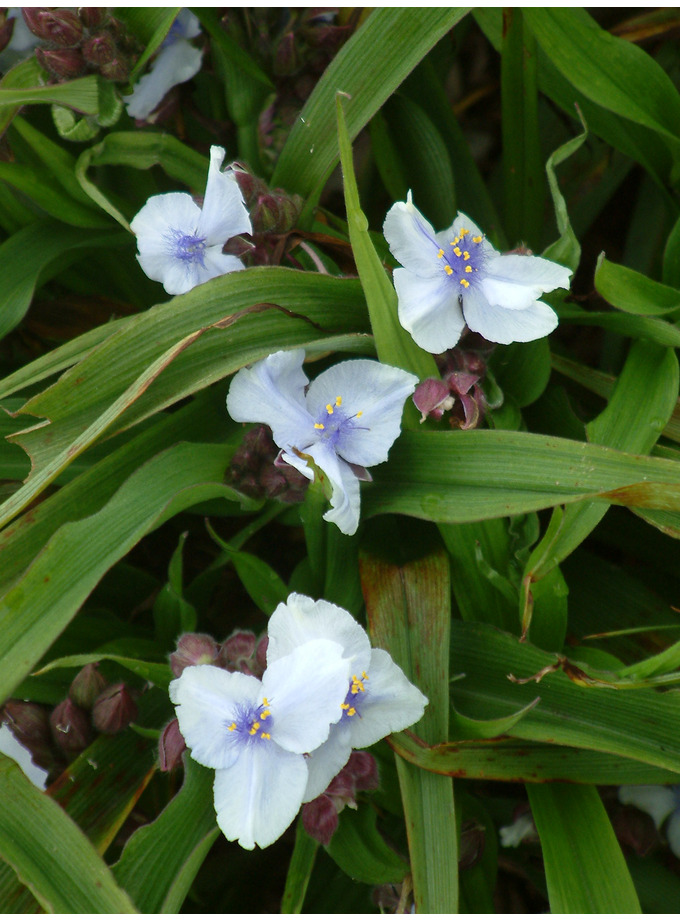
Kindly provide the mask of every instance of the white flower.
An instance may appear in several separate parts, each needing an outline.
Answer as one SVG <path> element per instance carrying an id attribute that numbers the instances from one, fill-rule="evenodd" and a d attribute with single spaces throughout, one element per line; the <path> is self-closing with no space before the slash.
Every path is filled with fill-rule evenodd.
<path id="1" fill-rule="evenodd" d="M 200 35 L 200 25 L 196 16 L 187 9 L 183 9 L 176 18 L 153 63 L 150 71 L 138 81 L 132 93 L 126 100 L 126 109 L 129 116 L 136 119 L 147 119 L 171 88 L 191 79 L 201 68 L 202 51 L 192 46 L 188 40 Z"/>
<path id="2" fill-rule="evenodd" d="M 342 706 L 342 719 L 332 726 L 328 740 L 310 753 L 307 762 L 309 777 L 303 800 L 308 802 L 320 795 L 349 759 L 352 749 L 368 747 L 392 732 L 403 730 L 422 718 L 427 699 L 408 679 L 385 650 L 371 649 L 368 635 L 349 612 L 324 600 L 315 601 L 303 595 L 290 594 L 285 604 L 279 604 L 269 620 L 267 660 L 269 668 L 312 641 L 324 638 L 342 646 L 346 658 L 350 663 L 350 676 Z"/>
<path id="3" fill-rule="evenodd" d="M 658 830 L 666 819 L 671 816 L 666 829 L 666 835 L 671 849 L 675 856 L 680 858 L 680 785 L 665 786 L 661 785 L 621 785 L 619 789 L 618 797 L 622 804 L 631 804 L 650 815 Z"/>
<path id="4" fill-rule="evenodd" d="M 264 423 L 271 427 L 274 441 L 282 450 L 281 458 L 312 480 L 315 474 L 307 461 L 308 457 L 327 476 L 332 488 L 331 509 L 323 518 L 334 523 L 346 534 L 354 534 L 358 527 L 360 506 L 359 479 L 371 479 L 365 468 L 385 461 L 391 446 L 399 434 L 404 401 L 415 389 L 417 378 L 405 371 L 370 360 L 359 359 L 342 362 L 323 372 L 310 384 L 302 368 L 305 355 L 303 350 L 279 351 L 237 373 L 232 382 L 227 400 L 228 413 L 237 421 Z"/>
<path id="5" fill-rule="evenodd" d="M 420 347 L 436 355 L 456 345 L 466 325 L 489 341 L 503 344 L 531 341 L 547 335 L 556 327 L 558 320 L 554 311 L 539 299 L 542 293 L 569 286 L 570 270 L 543 258 L 516 254 L 501 254 L 488 242 L 479 228 L 466 215 L 459 213 L 449 230 L 437 233 L 413 204 L 410 191 L 406 202 L 395 203 L 386 216 L 383 231 L 392 253 L 403 267 L 394 270 L 393 279 L 398 298 L 399 321 Z"/>
<path id="6" fill-rule="evenodd" d="M 305 753 L 314 749 L 327 739 L 330 725 L 341 718 L 340 704 L 346 695 L 349 667 L 339 645 L 326 639 L 309 642 L 281 658 L 265 670 L 262 679 L 208 665 L 190 666 L 170 686 L 170 696 L 175 705 L 180 729 L 194 760 L 203 765 L 215 769 L 214 794 L 217 823 L 228 840 L 236 840 L 246 849 L 268 846 L 284 832 L 299 810 L 307 784 L 308 771 Z"/>
<path id="7" fill-rule="evenodd" d="M 210 163 L 203 207 L 199 207 L 188 193 L 174 192 L 151 197 L 131 222 L 131 229 L 137 235 L 138 261 L 149 278 L 162 282 L 167 293 L 174 295 L 185 293 L 197 285 L 226 273 L 244 269 L 242 262 L 236 256 L 223 254 L 222 247 L 229 239 L 242 233 L 252 233 L 251 222 L 235 177 L 231 171 L 222 172 L 220 168 L 225 156 L 225 149 L 212 145 L 210 153 Z"/>

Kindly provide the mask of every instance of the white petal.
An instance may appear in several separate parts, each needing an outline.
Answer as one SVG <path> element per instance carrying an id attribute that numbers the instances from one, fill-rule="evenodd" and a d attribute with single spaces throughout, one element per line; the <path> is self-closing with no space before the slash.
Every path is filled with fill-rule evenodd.
<path id="1" fill-rule="evenodd" d="M 198 36 L 201 32 L 200 21 L 189 9 L 183 8 L 177 16 L 173 24 L 170 35 L 174 38 L 192 39 Z"/>
<path id="2" fill-rule="evenodd" d="M 631 804 L 648 814 L 652 817 L 658 830 L 669 815 L 676 809 L 677 803 L 674 787 L 658 785 L 621 785 L 619 789 L 618 798 L 623 805 Z"/>
<path id="3" fill-rule="evenodd" d="M 414 391 L 419 379 L 408 372 L 372 360 L 358 359 L 339 363 L 322 373 L 310 384 L 306 399 L 311 416 L 316 419 L 323 413 L 326 404 L 333 404 L 339 395 L 343 400 L 338 411 L 349 418 L 361 412 L 361 416 L 352 422 L 355 427 L 343 426 L 344 435 L 335 442 L 335 450 L 345 461 L 363 466 L 370 466 L 386 461 L 389 449 L 400 433 L 402 412 L 405 401 Z"/>
<path id="4" fill-rule="evenodd" d="M 204 260 L 204 267 L 201 272 L 205 274 L 205 281 L 231 272 L 244 270 L 245 266 L 241 262 L 239 258 L 233 255 L 223 253 L 221 245 L 217 246 L 207 247 L 203 254 Z"/>
<path id="5" fill-rule="evenodd" d="M 302 368 L 305 352 L 300 349 L 276 352 L 265 359 L 239 371 L 232 381 L 227 399 L 227 410 L 233 419 L 240 422 L 259 422 L 271 426 L 274 442 L 281 448 L 297 447 L 301 451 L 309 445 L 314 436 L 313 421 L 307 409 L 304 394 L 308 380 Z"/>
<path id="6" fill-rule="evenodd" d="M 427 278 L 420 277 L 405 269 L 396 269 L 393 274 L 394 285 L 398 296 L 398 314 L 401 325 L 408 331 L 419 346 L 430 353 L 439 354 L 456 345 L 464 329 L 465 322 L 459 301 L 459 292 L 447 276 L 439 271 L 435 277 Z"/>
<path id="7" fill-rule="evenodd" d="M 209 665 L 186 667 L 180 676 L 169 684 L 170 697 L 175 706 L 180 729 L 193 758 L 202 765 L 217 769 L 223 769 L 231 765 L 240 755 L 242 747 L 238 742 L 238 735 L 228 730 L 227 726 L 232 723 L 243 706 L 257 706 L 262 702 L 262 683 L 254 677 L 239 673 L 234 673 Z"/>
<path id="8" fill-rule="evenodd" d="M 162 48 L 149 73 L 142 77 L 136 85 L 132 93 L 126 100 L 126 109 L 129 116 L 136 119 L 146 119 L 159 104 L 170 89 L 190 79 L 200 70 L 203 53 L 182 38 Z"/>
<path id="9" fill-rule="evenodd" d="M 325 639 L 314 639 L 296 648 L 289 654 L 269 664 L 263 675 L 261 692 L 271 711 L 271 726 L 267 729 L 276 743 L 286 750 L 302 754 L 313 750 L 327 739 L 331 725 L 339 720 L 342 715 L 341 705 L 347 693 L 350 671 L 350 662 L 342 656 L 342 646 Z"/>
<path id="10" fill-rule="evenodd" d="M 547 305 L 538 300 L 523 310 L 514 310 L 490 305 L 481 292 L 471 287 L 464 296 L 463 311 L 468 325 L 471 330 L 480 334 L 489 341 L 504 344 L 532 341 L 547 335 L 555 329 L 558 323 L 557 314 Z"/>
<path id="11" fill-rule="evenodd" d="M 342 723 L 332 726 L 328 740 L 305 758 L 308 770 L 308 779 L 303 799 L 304 802 L 311 801 L 325 791 L 331 781 L 345 765 L 349 759 L 352 749 L 349 726 L 344 720 Z"/>
<path id="12" fill-rule="evenodd" d="M 359 480 L 349 464 L 337 456 L 333 450 L 323 443 L 316 443 L 305 450 L 310 455 L 319 468 L 325 473 L 332 488 L 331 502 L 331 509 L 323 515 L 324 520 L 335 523 L 342 532 L 348 535 L 354 534 L 358 528 L 360 516 L 360 491 Z"/>
<path id="13" fill-rule="evenodd" d="M 324 638 L 339 644 L 343 650 L 343 655 L 351 664 L 352 669 L 366 670 L 370 659 L 370 643 L 366 632 L 348 611 L 324 600 L 315 601 L 304 595 L 291 593 L 285 603 L 280 603 L 269 619 L 268 632 L 267 662 L 269 666 L 276 660 L 290 653 L 297 647 L 313 639 Z"/>
<path id="14" fill-rule="evenodd" d="M 19 742 L 6 724 L 0 724 L 0 752 L 15 761 L 27 778 L 36 786 L 43 791 L 46 787 L 46 779 L 49 771 L 33 764 L 31 752 Z"/>
<path id="15" fill-rule="evenodd" d="M 549 260 L 535 256 L 513 254 L 499 255 L 487 261 L 484 266 L 485 276 L 498 282 L 529 287 L 535 294 L 534 300 L 539 298 L 540 294 L 552 291 L 557 288 L 569 288 L 571 270 Z M 503 303 L 500 299 L 497 303 Z"/>
<path id="16" fill-rule="evenodd" d="M 680 858 L 680 810 L 677 806 L 670 819 L 666 830 L 666 834 L 671 850 L 677 858 Z"/>
<path id="17" fill-rule="evenodd" d="M 383 227 L 383 233 L 395 258 L 405 268 L 425 278 L 435 277 L 440 274 L 441 270 L 437 256 L 440 247 L 435 240 L 435 233 L 431 225 L 413 204 L 410 191 L 407 202 L 396 202 L 386 216 Z"/>
<path id="18" fill-rule="evenodd" d="M 265 847 L 277 840 L 294 819 L 300 807 L 307 780 L 307 767 L 303 756 L 284 751 L 272 742 L 271 744 L 257 744 L 246 748 L 233 767 L 215 772 L 214 799 L 218 825 L 228 840 L 237 840 L 242 847 L 252 850 L 255 845 Z"/>
<path id="19" fill-rule="evenodd" d="M 175 192 L 152 196 L 134 217 L 130 225 L 137 238 L 137 244 L 140 251 L 145 247 L 150 247 L 168 249 L 168 234 L 175 230 L 187 235 L 195 235 L 201 210 L 188 193 Z"/>
<path id="20" fill-rule="evenodd" d="M 252 226 L 248 212 L 245 206 L 243 196 L 233 173 L 229 170 L 222 172 L 220 168 L 225 156 L 225 150 L 218 146 L 212 146 L 210 152 L 210 164 L 203 205 L 198 230 L 198 235 L 207 239 L 208 245 L 218 244 L 222 246 L 227 240 L 242 233 L 252 233 Z"/>
<path id="21" fill-rule="evenodd" d="M 481 246 L 485 256 L 489 258 L 498 254 L 496 250 L 485 236 L 483 232 L 475 222 L 464 213 L 459 212 L 452 225 L 448 230 L 441 232 L 436 235 L 436 243 L 442 248 L 446 249 L 456 237 L 460 235 L 463 228 L 469 232 L 464 237 L 470 239 L 474 237 L 482 237 L 481 243 L 472 245 Z"/>
<path id="22" fill-rule="evenodd" d="M 361 748 L 369 746 L 392 732 L 400 731 L 412 725 L 421 718 L 428 700 L 406 677 L 403 672 L 393 661 L 388 653 L 381 649 L 373 649 L 368 670 L 368 679 L 364 682 L 366 699 L 360 702 L 357 715 L 342 720 L 350 726 L 352 747 Z"/>

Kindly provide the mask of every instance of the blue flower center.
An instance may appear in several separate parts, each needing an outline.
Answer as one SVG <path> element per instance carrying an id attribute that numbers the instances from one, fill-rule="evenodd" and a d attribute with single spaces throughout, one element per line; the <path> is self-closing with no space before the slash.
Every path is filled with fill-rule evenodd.
<path id="1" fill-rule="evenodd" d="M 363 414 L 363 409 L 349 416 L 342 405 L 342 397 L 338 395 L 333 403 L 328 403 L 320 414 L 314 425 L 315 430 L 319 433 L 319 438 L 330 442 L 336 451 L 341 450 L 342 444 L 342 438 L 357 428 L 362 427 L 356 423 Z"/>
<path id="2" fill-rule="evenodd" d="M 347 695 L 341 706 L 343 713 L 341 721 L 354 717 L 361 717 L 360 710 L 366 694 L 366 684 L 369 679 L 367 673 L 363 671 L 360 678 L 353 674 Z"/>
<path id="3" fill-rule="evenodd" d="M 232 722 L 226 725 L 227 731 L 233 734 L 234 740 L 241 744 L 249 744 L 265 742 L 271 740 L 271 728 L 273 723 L 268 701 L 266 696 L 259 706 L 246 706 L 239 708 Z"/>
<path id="4" fill-rule="evenodd" d="M 440 248 L 436 257 L 440 259 L 444 272 L 450 277 L 451 281 L 459 285 L 462 293 L 474 283 L 484 261 L 484 253 L 482 245 L 483 236 L 472 236 L 469 229 L 461 228 L 458 235 L 449 244 L 446 248 Z"/>
<path id="5" fill-rule="evenodd" d="M 204 269 L 204 252 L 206 248 L 206 239 L 193 234 L 186 234 L 182 231 L 172 229 L 169 240 L 171 256 L 187 264 L 198 264 Z"/>

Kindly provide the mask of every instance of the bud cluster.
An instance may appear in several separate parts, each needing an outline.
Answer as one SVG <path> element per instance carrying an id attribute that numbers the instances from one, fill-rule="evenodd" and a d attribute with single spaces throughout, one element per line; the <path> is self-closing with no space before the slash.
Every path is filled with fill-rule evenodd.
<path id="1" fill-rule="evenodd" d="M 22 8 L 23 18 L 31 32 L 45 44 L 37 48 L 35 53 L 39 64 L 57 80 L 70 80 L 88 73 L 96 73 L 115 82 L 126 82 L 140 50 L 135 39 L 129 34 L 121 22 L 112 17 L 106 8 L 78 8 L 77 12 L 67 8 L 37 8 Z"/>
<path id="2" fill-rule="evenodd" d="M 347 763 L 331 782 L 323 794 L 303 806 L 302 813 L 303 825 L 308 834 L 323 845 L 328 846 L 339 823 L 338 815 L 345 806 L 357 809 L 356 792 L 376 789 L 379 785 L 377 764 L 373 755 L 365 751 L 353 751 Z"/>
<path id="3" fill-rule="evenodd" d="M 235 178 L 244 197 L 245 204 L 249 211 L 254 234 L 284 234 L 289 232 L 295 227 L 303 205 L 303 199 L 298 195 L 290 195 L 282 189 L 278 188 L 270 190 L 264 181 L 253 175 L 241 163 L 233 163 L 232 167 Z"/>
<path id="4" fill-rule="evenodd" d="M 274 444 L 269 427 L 263 425 L 256 425 L 246 433 L 241 445 L 234 455 L 230 467 L 231 481 L 235 488 L 252 498 L 274 498 L 285 503 L 297 503 L 303 500 L 309 481 L 303 474 L 288 464 L 284 463 L 278 464 L 279 448 Z"/>
<path id="5" fill-rule="evenodd" d="M 414 403 L 421 413 L 421 423 L 429 417 L 439 421 L 446 412 L 451 412 L 448 423 L 453 427 L 467 429 L 479 427 L 489 406 L 480 382 L 486 374 L 486 362 L 479 352 L 455 347 L 437 359 L 440 371 L 442 375 L 441 379 L 429 378 L 421 382 L 416 388 L 413 398 Z"/>

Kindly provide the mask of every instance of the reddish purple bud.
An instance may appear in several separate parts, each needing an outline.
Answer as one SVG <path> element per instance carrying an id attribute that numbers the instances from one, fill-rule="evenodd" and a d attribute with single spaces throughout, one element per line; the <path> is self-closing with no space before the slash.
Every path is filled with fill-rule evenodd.
<path id="1" fill-rule="evenodd" d="M 36 48 L 35 55 L 41 67 L 59 79 L 72 79 L 81 75 L 86 70 L 86 63 L 80 51 L 76 49 L 45 50 L 41 48 Z"/>
<path id="2" fill-rule="evenodd" d="M 107 686 L 107 680 L 99 673 L 97 663 L 92 663 L 85 666 L 76 676 L 72 682 L 69 691 L 69 698 L 82 709 L 91 710 L 96 700 Z"/>
<path id="3" fill-rule="evenodd" d="M 250 213 L 251 220 L 254 233 L 265 233 L 274 231 L 278 224 L 279 218 L 279 213 L 278 204 L 274 196 L 270 194 L 260 194 L 255 204 Z"/>
<path id="4" fill-rule="evenodd" d="M 467 394 L 472 387 L 480 380 L 478 375 L 463 371 L 455 371 L 446 375 L 446 380 L 451 391 L 455 394 L 460 395 Z"/>
<path id="5" fill-rule="evenodd" d="M 251 174 L 246 168 L 239 163 L 233 163 L 231 169 L 244 198 L 245 205 L 249 208 L 256 202 L 259 196 L 267 192 L 267 185 L 260 179 Z"/>
<path id="6" fill-rule="evenodd" d="M 159 756 L 160 768 L 162 772 L 168 772 L 172 770 L 177 766 L 181 765 L 182 755 L 186 748 L 186 744 L 179 728 L 178 720 L 176 718 L 167 724 L 163 731 L 159 740 Z"/>
<path id="7" fill-rule="evenodd" d="M 51 42 L 63 48 L 69 48 L 78 44 L 83 36 L 83 26 L 76 14 L 68 9 L 48 8 L 22 8 L 22 14 L 28 28 L 40 39 Z"/>
<path id="8" fill-rule="evenodd" d="M 114 82 L 124 82 L 128 80 L 131 70 L 129 61 L 119 54 L 118 56 L 107 62 L 100 65 L 99 70 L 102 76 Z"/>
<path id="9" fill-rule="evenodd" d="M 291 32 L 287 32 L 280 40 L 276 51 L 273 63 L 273 71 L 276 76 L 288 76 L 296 72 L 300 66 L 300 61 L 297 53 L 295 35 Z"/>
<path id="10" fill-rule="evenodd" d="M 103 24 L 108 14 L 106 6 L 96 8 L 79 8 L 78 13 L 79 19 L 87 29 L 94 30 Z"/>
<path id="11" fill-rule="evenodd" d="M 50 717 L 50 725 L 54 741 L 62 750 L 70 754 L 79 753 L 89 745 L 92 735 L 92 730 L 88 714 L 68 698 L 55 707 Z"/>
<path id="12" fill-rule="evenodd" d="M 108 33 L 103 33 L 92 37 L 82 45 L 82 51 L 84 59 L 90 64 L 95 67 L 100 67 L 111 62 L 115 59 L 117 49 L 114 41 Z"/>
<path id="13" fill-rule="evenodd" d="M 414 403 L 421 413 L 421 424 L 429 416 L 438 420 L 443 416 L 444 412 L 450 410 L 453 406 L 455 401 L 448 386 L 444 381 L 433 378 L 428 378 L 417 385 L 412 398 Z"/>
<path id="14" fill-rule="evenodd" d="M 125 729 L 137 716 L 137 706 L 130 692 L 124 683 L 118 683 L 110 686 L 100 695 L 93 706 L 92 717 L 95 728 L 99 731 L 106 734 L 115 734 Z"/>
<path id="15" fill-rule="evenodd" d="M 269 642 L 269 637 L 265 634 L 259 639 L 256 650 L 255 660 L 261 675 L 267 667 L 267 650 Z"/>
<path id="16" fill-rule="evenodd" d="M 254 654 L 256 647 L 256 637 L 254 633 L 249 631 L 235 631 L 222 645 L 220 651 L 220 656 L 223 660 L 237 669 L 240 661 L 246 659 L 250 659 Z"/>
<path id="17" fill-rule="evenodd" d="M 328 796 L 323 794 L 312 801 L 304 805 L 302 809 L 302 822 L 307 833 L 323 845 L 328 846 L 339 823 L 338 814 L 334 804 Z"/>
<path id="18" fill-rule="evenodd" d="M 357 791 L 365 791 L 377 789 L 379 786 L 379 776 L 377 763 L 374 756 L 366 751 L 353 751 L 345 768 L 350 771 Z"/>
<path id="19" fill-rule="evenodd" d="M 0 722 L 6 724 L 18 742 L 28 750 L 35 765 L 50 770 L 55 761 L 55 757 L 48 708 L 35 703 L 9 699 L 0 710 Z"/>
<path id="20" fill-rule="evenodd" d="M 0 16 L 0 20 L 3 20 L 0 26 L 0 53 L 7 47 L 11 40 L 14 28 L 14 17 L 7 19 L 3 16 Z"/>
<path id="21" fill-rule="evenodd" d="M 216 664 L 219 651 L 219 646 L 211 636 L 205 634 L 185 633 L 178 641 L 176 651 L 170 655 L 170 667 L 175 677 L 179 677 L 186 667 L 205 664 Z"/>

